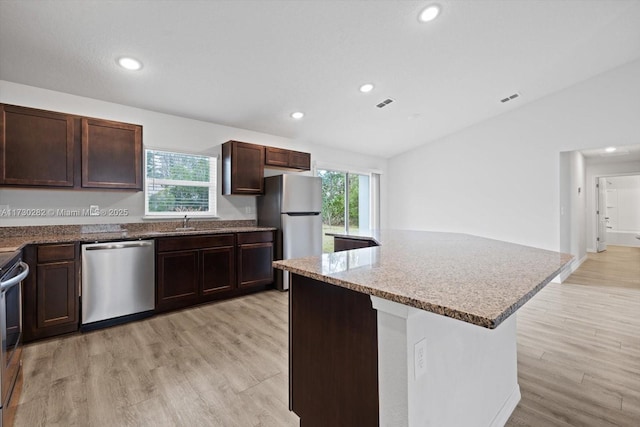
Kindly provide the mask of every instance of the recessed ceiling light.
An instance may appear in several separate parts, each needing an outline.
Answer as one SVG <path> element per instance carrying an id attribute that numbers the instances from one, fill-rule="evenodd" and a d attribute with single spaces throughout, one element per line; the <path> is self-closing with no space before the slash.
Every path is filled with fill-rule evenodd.
<path id="1" fill-rule="evenodd" d="M 129 57 L 120 57 L 117 62 L 120 66 L 128 70 L 135 71 L 140 70 L 142 67 L 142 63 L 139 61 L 133 58 Z"/>
<path id="2" fill-rule="evenodd" d="M 614 152 L 618 149 L 615 147 L 609 147 L 604 150 L 608 153 L 610 153 Z"/>
<path id="3" fill-rule="evenodd" d="M 429 22 L 435 19 L 439 14 L 441 10 L 441 9 L 440 5 L 436 4 L 431 4 L 422 10 L 419 15 L 418 18 L 420 22 Z"/>
<path id="4" fill-rule="evenodd" d="M 368 84 L 362 84 L 364 85 L 360 86 L 359 90 L 364 93 L 367 93 L 372 91 L 374 87 L 374 85 L 370 83 L 366 83 Z"/>
<path id="5" fill-rule="evenodd" d="M 304 117 L 304 114 L 305 113 L 297 111 L 299 112 L 295 112 L 291 113 L 291 117 L 294 119 L 298 120 Z"/>

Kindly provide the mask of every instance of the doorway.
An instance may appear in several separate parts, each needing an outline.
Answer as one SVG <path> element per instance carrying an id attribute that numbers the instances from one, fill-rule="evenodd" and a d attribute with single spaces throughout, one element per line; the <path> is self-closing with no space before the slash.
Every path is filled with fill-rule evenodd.
<path id="1" fill-rule="evenodd" d="M 356 233 L 360 230 L 372 228 L 371 223 L 372 216 L 371 179 L 371 175 L 353 172 L 325 169 L 318 169 L 317 174 L 322 180 L 322 206 L 323 228 L 323 252 L 333 252 L 333 237 L 326 233 L 338 233 L 343 234 Z"/>
<path id="2" fill-rule="evenodd" d="M 597 222 L 597 233 L 596 240 L 597 252 L 602 252 L 607 249 L 607 245 L 614 245 L 640 248 L 640 174 L 626 174 L 618 175 L 601 176 L 596 178 L 596 184 L 597 206 L 596 210 Z"/>
<path id="3" fill-rule="evenodd" d="M 639 225 L 632 220 L 640 221 L 640 187 L 632 197 L 620 190 L 624 187 L 616 177 L 640 179 L 640 145 L 633 146 L 619 147 L 613 154 L 605 148 L 560 153 L 560 250 L 576 257 L 571 269 L 564 274 L 560 281 L 584 282 L 595 283 L 599 280 L 622 286 L 630 282 L 634 286 L 640 286 L 616 274 L 617 269 L 624 275 L 626 263 L 633 262 L 637 268 L 640 263 L 640 240 L 635 238 L 635 231 L 640 232 Z M 626 272 L 631 276 L 639 274 L 632 269 Z M 627 232 L 626 244 L 621 240 Z M 629 205 L 636 207 L 627 211 Z M 622 207 L 620 203 L 620 195 L 622 195 Z M 603 185 L 598 185 L 603 178 Z M 621 207 L 625 210 L 621 215 Z M 612 231 L 619 232 L 615 236 Z"/>

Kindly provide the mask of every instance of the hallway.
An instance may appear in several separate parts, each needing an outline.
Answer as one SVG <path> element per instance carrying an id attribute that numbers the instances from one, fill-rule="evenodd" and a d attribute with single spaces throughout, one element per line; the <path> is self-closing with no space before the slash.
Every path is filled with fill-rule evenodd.
<path id="1" fill-rule="evenodd" d="M 565 281 L 574 284 L 618 287 L 623 288 L 640 289 L 640 248 L 619 246 L 608 246 L 606 251 L 599 253 L 587 253 L 588 259 Z"/>

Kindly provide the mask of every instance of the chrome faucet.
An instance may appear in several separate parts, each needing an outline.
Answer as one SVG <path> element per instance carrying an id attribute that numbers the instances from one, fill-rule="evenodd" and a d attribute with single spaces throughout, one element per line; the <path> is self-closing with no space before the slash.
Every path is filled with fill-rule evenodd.
<path id="1" fill-rule="evenodd" d="M 186 217 L 188 216 L 186 214 L 183 219 L 183 224 L 182 228 L 188 228 L 188 223 L 190 218 Z"/>

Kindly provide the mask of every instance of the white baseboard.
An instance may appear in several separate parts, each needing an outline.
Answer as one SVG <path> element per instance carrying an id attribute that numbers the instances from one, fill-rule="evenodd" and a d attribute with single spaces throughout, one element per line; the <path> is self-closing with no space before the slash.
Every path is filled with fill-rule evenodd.
<path id="1" fill-rule="evenodd" d="M 578 260 L 574 260 L 571 264 L 570 268 L 558 276 L 559 278 L 559 282 L 562 283 L 574 272 L 588 259 L 588 255 L 586 253 L 582 258 Z"/>
<path id="2" fill-rule="evenodd" d="M 515 409 L 521 398 L 521 395 L 519 385 L 516 384 L 516 386 L 508 398 L 503 405 L 501 409 L 491 423 L 489 427 L 503 427 L 507 422 Z"/>

